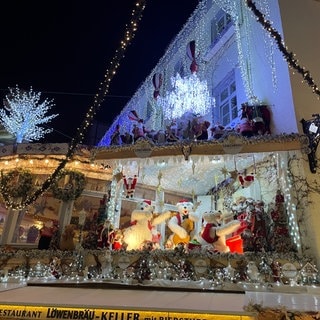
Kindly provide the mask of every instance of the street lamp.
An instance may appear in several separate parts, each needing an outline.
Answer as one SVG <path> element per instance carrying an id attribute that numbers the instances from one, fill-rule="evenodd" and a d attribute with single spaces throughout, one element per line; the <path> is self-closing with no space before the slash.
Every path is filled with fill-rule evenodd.
<path id="1" fill-rule="evenodd" d="M 312 114 L 312 118 L 308 120 L 302 119 L 301 122 L 303 127 L 303 131 L 306 136 L 308 137 L 309 141 L 309 148 L 308 157 L 310 170 L 312 173 L 316 173 L 317 163 L 316 153 L 317 149 L 320 139 L 320 115 L 318 114 Z"/>

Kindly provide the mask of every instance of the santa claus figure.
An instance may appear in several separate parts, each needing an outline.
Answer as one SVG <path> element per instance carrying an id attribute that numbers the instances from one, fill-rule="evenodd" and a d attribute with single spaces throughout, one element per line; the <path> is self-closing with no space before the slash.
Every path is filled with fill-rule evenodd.
<path id="1" fill-rule="evenodd" d="M 114 250 L 121 250 L 123 246 L 123 233 L 121 229 L 117 228 L 113 230 L 109 234 L 109 238 L 108 240 L 111 246 L 111 249 Z"/>
<path id="2" fill-rule="evenodd" d="M 123 180 L 125 188 L 126 196 L 126 198 L 133 198 L 134 196 L 135 189 L 137 181 L 137 175 L 134 175 L 134 177 L 130 177 L 128 178 L 125 176 L 123 176 Z"/>

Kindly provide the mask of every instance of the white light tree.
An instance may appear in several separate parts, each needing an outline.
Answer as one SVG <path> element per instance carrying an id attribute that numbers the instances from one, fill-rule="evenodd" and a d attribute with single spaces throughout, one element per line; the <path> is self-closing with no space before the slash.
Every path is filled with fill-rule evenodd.
<path id="1" fill-rule="evenodd" d="M 203 115 L 209 113 L 214 103 L 214 100 L 211 96 L 206 81 L 201 81 L 195 72 L 182 78 L 178 73 L 173 77 L 171 78 L 171 82 L 173 90 L 168 92 L 165 97 L 159 96 L 157 100 L 158 104 L 162 107 L 164 111 L 164 115 L 166 119 L 176 119 L 181 117 L 184 113 L 189 112 L 196 114 Z"/>
<path id="2" fill-rule="evenodd" d="M 9 88 L 10 93 L 4 98 L 4 105 L 2 109 L 0 109 L 0 122 L 7 131 L 16 138 L 16 143 L 21 143 L 24 141 L 29 142 L 38 140 L 42 138 L 53 130 L 52 128 L 44 128 L 40 125 L 47 123 L 57 116 L 59 114 L 55 114 L 46 116 L 46 114 L 52 106 L 54 106 L 53 100 L 46 99 L 40 103 L 41 92 L 34 92 L 32 88 L 28 91 L 20 90 L 18 86 L 14 88 Z"/>

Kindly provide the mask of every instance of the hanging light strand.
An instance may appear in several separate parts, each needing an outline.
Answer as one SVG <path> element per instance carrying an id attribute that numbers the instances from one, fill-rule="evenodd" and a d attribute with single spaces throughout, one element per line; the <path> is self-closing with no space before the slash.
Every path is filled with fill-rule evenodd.
<path id="1" fill-rule="evenodd" d="M 55 181 L 59 178 L 60 172 L 72 158 L 77 148 L 78 144 L 81 144 L 87 131 L 106 96 L 108 93 L 110 84 L 118 69 L 127 49 L 131 43 L 135 35 L 138 28 L 138 24 L 142 18 L 146 4 L 146 0 L 139 0 L 141 1 L 136 1 L 134 9 L 132 10 L 130 23 L 126 25 L 124 36 L 120 43 L 120 47 L 116 51 L 104 75 L 104 79 L 100 84 L 97 94 L 94 96 L 94 100 L 92 104 L 89 108 L 80 127 L 78 127 L 75 135 L 72 139 L 69 147 L 64 159 L 60 163 L 54 171 L 44 182 L 40 188 L 35 191 L 32 195 L 27 197 L 24 202 L 18 203 L 11 201 L 5 203 L 6 206 L 16 210 L 21 210 L 35 202 L 44 192 L 48 190 Z"/>

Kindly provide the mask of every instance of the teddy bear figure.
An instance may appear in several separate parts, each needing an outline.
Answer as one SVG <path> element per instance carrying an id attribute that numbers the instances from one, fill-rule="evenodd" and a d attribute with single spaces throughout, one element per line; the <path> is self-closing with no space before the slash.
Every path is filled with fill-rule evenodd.
<path id="1" fill-rule="evenodd" d="M 142 248 L 144 243 L 148 241 L 152 241 L 153 236 L 152 229 L 156 226 L 162 223 L 171 216 L 171 212 L 167 212 L 162 214 L 156 215 L 153 212 L 154 208 L 152 205 L 150 200 L 144 200 L 137 203 L 137 207 L 132 211 L 131 218 L 131 226 L 127 228 L 123 231 L 123 242 L 126 247 L 126 251 L 133 250 L 138 250 Z"/>
<path id="2" fill-rule="evenodd" d="M 226 237 L 236 231 L 240 228 L 241 224 L 239 220 L 232 220 L 227 223 L 223 223 L 223 215 L 221 211 L 212 211 L 204 213 L 203 218 L 205 224 L 199 234 L 195 236 L 195 240 L 196 240 L 200 243 L 202 247 L 212 248 L 216 251 L 221 252 L 230 252 L 230 248 L 226 243 Z"/>
<path id="3" fill-rule="evenodd" d="M 65 226 L 63 234 L 61 235 L 60 244 L 60 250 L 65 251 L 71 251 L 75 250 L 74 238 L 75 234 L 75 225 L 71 224 L 69 224 Z"/>
<path id="4" fill-rule="evenodd" d="M 188 244 L 190 240 L 193 236 L 195 232 L 195 222 L 199 221 L 201 215 L 197 211 L 197 205 L 194 205 L 193 202 L 186 200 L 181 200 L 176 204 L 177 210 L 177 214 L 171 217 L 168 223 L 168 228 L 174 233 L 169 237 L 168 241 L 171 242 L 173 247 L 174 247 L 180 244 Z"/>

